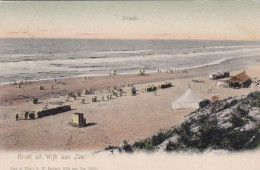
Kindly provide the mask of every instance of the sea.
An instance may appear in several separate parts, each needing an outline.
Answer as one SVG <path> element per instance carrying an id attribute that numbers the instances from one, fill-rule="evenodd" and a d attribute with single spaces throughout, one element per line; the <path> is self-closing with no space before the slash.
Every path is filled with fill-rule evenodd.
<path id="1" fill-rule="evenodd" d="M 168 40 L 121 40 L 67 39 L 0 39 L 0 84 L 4 84 L 12 82 L 16 82 L 24 80 L 28 81 L 32 81 L 71 77 L 108 75 L 112 70 L 116 70 L 118 74 L 134 74 L 139 70 L 144 70 L 147 72 L 157 72 L 158 69 L 163 70 L 171 69 L 178 70 L 201 67 L 207 65 L 217 64 L 223 62 L 228 59 L 234 58 L 255 56 L 260 54 L 260 41 L 214 41 Z"/>

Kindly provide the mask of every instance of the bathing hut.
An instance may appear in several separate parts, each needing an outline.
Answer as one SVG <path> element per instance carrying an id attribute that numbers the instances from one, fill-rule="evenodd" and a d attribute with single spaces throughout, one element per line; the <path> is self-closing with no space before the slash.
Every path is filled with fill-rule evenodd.
<path id="1" fill-rule="evenodd" d="M 213 73 L 209 75 L 209 79 L 215 80 L 218 79 L 226 78 L 230 76 L 230 73 L 228 72 L 215 72 L 217 73 Z"/>
<path id="2" fill-rule="evenodd" d="M 245 71 L 237 75 L 230 78 L 228 82 L 229 86 L 229 87 L 238 88 L 246 88 L 250 86 L 252 82 L 251 78 L 245 73 Z"/>
<path id="3" fill-rule="evenodd" d="M 138 70 L 137 73 L 137 75 L 144 75 L 145 73 L 145 71 L 143 70 Z"/>
<path id="4" fill-rule="evenodd" d="M 112 70 L 111 73 L 111 75 L 116 75 L 116 70 Z"/>
<path id="5" fill-rule="evenodd" d="M 76 127 L 82 127 L 86 126 L 86 117 L 85 119 L 83 113 L 73 113 L 72 116 L 72 120 L 73 121 L 69 122 L 69 125 Z"/>

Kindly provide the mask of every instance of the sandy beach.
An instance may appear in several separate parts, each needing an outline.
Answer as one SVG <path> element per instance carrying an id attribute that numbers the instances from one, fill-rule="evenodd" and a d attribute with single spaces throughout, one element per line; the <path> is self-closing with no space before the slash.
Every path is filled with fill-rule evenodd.
<path id="1" fill-rule="evenodd" d="M 238 89 L 224 88 L 216 85 L 216 81 L 210 80 L 207 74 L 218 71 L 231 71 L 231 75 L 235 75 L 245 70 L 248 75 L 252 78 L 260 79 L 260 63 L 259 56 L 254 56 L 227 60 L 219 64 L 197 68 L 187 70 L 187 74 L 180 71 L 175 71 L 172 73 L 149 73 L 144 76 L 134 75 L 124 75 L 108 76 L 71 78 L 31 82 L 23 85 L 18 89 L 16 84 L 0 85 L 0 148 L 6 150 L 101 150 L 111 145 L 114 146 L 121 145 L 124 139 L 131 143 L 149 137 L 163 129 L 168 129 L 181 123 L 188 114 L 194 110 L 190 109 L 176 110 L 171 110 L 171 102 L 181 96 L 186 91 L 189 83 L 191 88 L 205 98 L 210 98 L 211 94 L 207 91 L 213 87 L 214 89 L 212 93 L 220 94 L 221 99 L 233 96 L 245 95 L 258 89 L 253 82 L 250 88 Z M 107 86 L 126 85 L 132 82 L 137 89 L 137 96 L 129 96 L 129 87 L 124 86 L 124 92 L 122 97 L 115 97 L 111 100 L 102 101 L 91 103 L 91 95 L 83 95 L 75 100 L 71 97 L 69 101 L 66 101 L 68 92 L 75 92 L 82 91 L 89 88 L 93 89 L 99 100 L 108 94 Z M 15 121 L 15 114 L 20 114 L 24 111 L 35 111 L 40 110 L 47 106 L 49 108 L 57 106 L 61 104 L 70 104 L 73 110 L 52 116 L 48 116 L 40 119 Z M 95 123 L 94 125 L 83 128 L 78 128 L 67 126 L 73 112 L 83 112 L 88 123 Z M 150 84 L 158 85 L 166 81 L 170 82 L 175 86 L 170 88 L 158 90 L 156 95 L 153 93 L 142 93 L 141 89 Z M 31 101 L 33 96 L 39 98 L 39 104 L 34 105 Z M 202 80 L 206 83 L 193 83 L 193 79 Z M 81 99 L 85 99 L 87 104 L 81 104 Z M 40 85 L 44 86 L 45 90 L 39 90 Z"/>

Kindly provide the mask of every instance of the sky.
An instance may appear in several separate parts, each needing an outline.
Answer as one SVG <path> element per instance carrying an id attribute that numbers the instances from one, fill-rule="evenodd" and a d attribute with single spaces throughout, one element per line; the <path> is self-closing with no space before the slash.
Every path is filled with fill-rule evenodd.
<path id="1" fill-rule="evenodd" d="M 55 1 L 13 2 L 0 2 L 0 38 L 74 38 L 97 39 L 183 39 L 206 40 L 260 40 L 260 1 L 255 0 L 233 1 L 220 1 L 198 0 L 196 1 L 154 1 L 150 2 L 144 1 L 113 1 L 109 2 L 105 1 Z"/>

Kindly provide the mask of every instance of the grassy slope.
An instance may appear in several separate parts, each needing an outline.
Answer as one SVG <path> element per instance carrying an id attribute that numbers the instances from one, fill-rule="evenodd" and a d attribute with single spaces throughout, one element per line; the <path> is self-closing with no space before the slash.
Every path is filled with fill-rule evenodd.
<path id="1" fill-rule="evenodd" d="M 126 143 L 119 149 L 122 150 L 133 151 L 137 150 L 154 151 L 158 150 L 159 147 L 163 142 L 165 151 L 183 151 L 187 150 L 196 151 L 203 151 L 209 149 L 223 149 L 232 151 L 236 151 L 250 149 L 259 148 L 260 144 L 260 92 L 254 92 L 242 98 L 230 98 L 211 105 L 205 101 L 204 104 L 201 108 L 190 114 L 188 119 L 179 126 L 168 130 L 163 130 L 157 134 L 149 138 L 136 142 L 132 146 Z M 170 140 L 170 139 L 175 136 L 175 140 Z"/>

